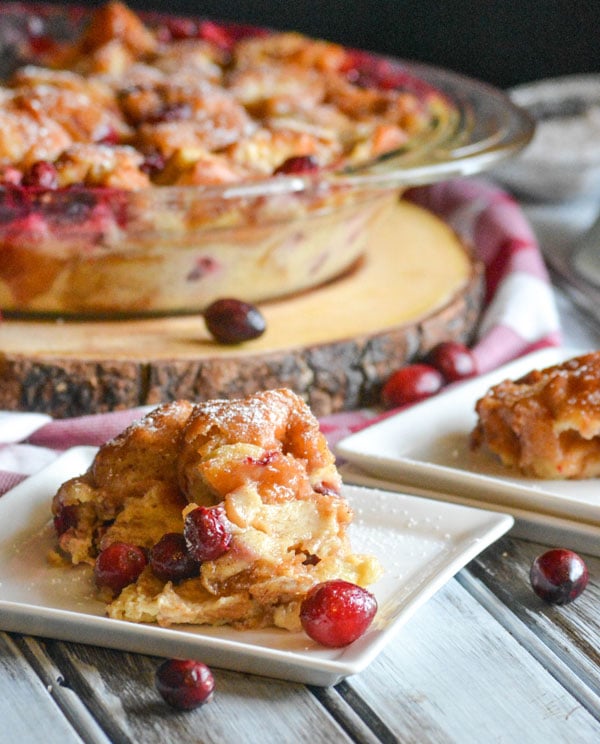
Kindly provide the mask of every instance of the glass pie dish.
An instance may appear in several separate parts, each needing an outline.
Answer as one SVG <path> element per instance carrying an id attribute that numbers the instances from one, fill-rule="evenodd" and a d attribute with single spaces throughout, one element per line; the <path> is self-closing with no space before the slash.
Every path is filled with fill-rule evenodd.
<path id="1" fill-rule="evenodd" d="M 364 253 L 370 229 L 388 205 L 406 188 L 487 169 L 518 152 L 533 137 L 532 119 L 499 90 L 446 70 L 339 47 L 304 37 L 209 21 L 144 13 L 142 34 L 150 34 L 154 57 L 168 58 L 170 45 L 202 44 L 210 48 L 210 66 L 201 75 L 228 75 L 229 85 L 244 50 L 276 44 L 274 38 L 309 49 L 300 66 L 356 96 L 403 104 L 402 137 L 396 127 L 366 125 L 363 115 L 345 111 L 343 121 L 351 120 L 354 139 L 349 147 L 346 125 L 332 137 L 314 122 L 314 110 L 329 117 L 332 97 L 312 108 L 308 101 L 298 124 L 297 89 L 269 100 L 270 112 L 266 115 L 264 94 L 259 112 L 255 100 L 240 99 L 254 139 L 228 135 L 220 119 L 202 122 L 204 137 L 226 137 L 208 149 L 179 148 L 156 140 L 156 127 L 168 128 L 175 140 L 198 112 L 190 112 L 189 101 L 164 104 L 172 79 L 182 71 L 162 68 L 160 81 L 147 81 L 149 52 L 145 49 L 141 73 L 127 39 L 111 33 L 110 13 L 130 12 L 115 2 L 106 7 L 101 40 L 94 36 L 94 86 L 109 86 L 120 107 L 131 104 L 129 119 L 95 128 L 90 139 L 94 155 L 110 160 L 121 147 L 134 158 L 135 174 L 94 176 L 102 168 L 89 165 L 81 178 L 81 162 L 38 142 L 11 159 L 6 152 L 27 137 L 22 125 L 10 141 L 13 110 L 44 122 L 47 89 L 76 87 L 71 69 L 84 77 L 91 40 L 82 32 L 94 11 L 80 7 L 0 3 L 0 77 L 7 82 L 0 92 L 0 306 L 4 313 L 92 317 L 118 317 L 201 312 L 212 300 L 226 296 L 256 303 L 314 288 L 350 269 Z M 152 111 L 137 129 L 132 124 L 149 91 L 163 95 L 160 123 Z M 69 133 L 67 145 L 88 146 L 70 120 L 61 124 Z M 283 129 L 302 149 L 275 148 Z M 114 65 L 121 65 L 123 81 L 116 90 L 111 77 Z M 269 151 L 264 155 L 262 135 L 269 119 Z M 279 48 L 260 64 L 278 66 Z M 382 131 L 391 136 L 389 148 L 376 141 Z M 47 59 L 62 82 L 47 77 Z M 72 114 L 85 129 L 84 108 Z M 64 60 L 78 51 L 72 68 Z M 199 171 L 218 175 L 197 178 Z"/>

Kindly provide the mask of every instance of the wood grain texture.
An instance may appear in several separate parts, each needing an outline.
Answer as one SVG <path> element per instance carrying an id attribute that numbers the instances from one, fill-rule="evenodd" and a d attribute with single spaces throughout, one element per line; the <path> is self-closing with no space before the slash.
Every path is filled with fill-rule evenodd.
<path id="1" fill-rule="evenodd" d="M 432 214 L 402 201 L 390 208 L 373 234 L 366 257 L 345 276 L 311 292 L 263 305 L 268 331 L 258 340 L 234 347 L 220 345 L 211 340 L 200 316 L 102 321 L 28 320 L 6 319 L 0 327 L 0 407 L 5 409 L 39 411 L 62 417 L 162 402 L 182 397 L 197 400 L 245 395 L 263 388 L 287 385 L 303 396 L 318 416 L 374 403 L 382 383 L 397 367 L 425 353 L 437 342 L 448 339 L 469 340 L 481 311 L 483 287 L 482 269 L 448 227 Z"/>
<path id="2" fill-rule="evenodd" d="M 563 606 L 551 605 L 538 598 L 531 589 L 529 579 L 529 569 L 535 557 L 549 549 L 547 545 L 526 541 L 504 538 L 483 553 L 470 565 L 471 573 L 491 590 L 506 607 L 510 607 L 510 613 L 501 612 L 503 616 L 510 617 L 516 616 L 529 630 L 534 637 L 541 639 L 548 649 L 570 669 L 576 670 L 576 674 L 596 697 L 595 704 L 597 714 L 600 718 L 600 617 L 598 611 L 600 600 L 600 558 L 585 556 L 591 579 L 586 589 L 575 601 Z M 567 537 L 565 543 L 554 547 L 569 547 Z"/>
<path id="3" fill-rule="evenodd" d="M 300 737 L 316 744 L 345 743 L 353 740 L 304 685 L 215 669 L 215 693 L 211 702 L 194 711 L 180 712 L 169 707 L 160 697 L 154 685 L 155 670 L 162 659 L 87 646 L 48 641 L 48 650 L 55 663 L 63 669 L 71 687 L 77 692 L 106 732 L 110 740 L 124 744 L 176 742 L 201 742 L 205 744 L 222 744 L 226 742 L 297 744 Z"/>
<path id="4" fill-rule="evenodd" d="M 591 744 L 600 740 L 600 723 L 504 628 L 455 581 L 451 581 L 429 601 L 367 670 L 346 682 L 356 696 L 374 710 L 397 739 L 406 744 L 436 744 L 443 742 L 478 743 L 487 741 L 570 744 L 574 742 Z"/>
<path id="5" fill-rule="evenodd" d="M 0 723 L 0 742 L 28 742 L 37 741 L 49 744 L 81 744 L 82 740 L 52 699 L 52 692 L 34 672 L 21 651 L 8 634 L 0 633 Z"/>

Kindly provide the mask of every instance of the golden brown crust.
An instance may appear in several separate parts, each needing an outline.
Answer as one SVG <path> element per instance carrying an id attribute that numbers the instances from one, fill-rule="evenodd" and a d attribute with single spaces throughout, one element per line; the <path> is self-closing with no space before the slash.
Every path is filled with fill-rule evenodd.
<path id="1" fill-rule="evenodd" d="M 500 458 L 505 465 L 518 468 L 525 474 L 542 478 L 587 478 L 600 476 L 600 352 L 593 352 L 541 370 L 534 370 L 514 381 L 506 380 L 495 386 L 476 403 L 478 422 L 470 440 L 474 448 L 486 448 Z"/>
<path id="2" fill-rule="evenodd" d="M 162 406 L 106 444 L 100 449 L 88 471 L 82 476 L 69 480 L 60 487 L 53 500 L 52 512 L 55 517 L 68 507 L 75 512 L 75 523 L 59 535 L 59 547 L 68 555 L 74 564 L 84 562 L 93 564 L 98 551 L 110 541 L 122 540 L 127 527 L 121 529 L 121 523 L 128 524 L 136 519 L 145 507 L 135 506 L 134 501 L 146 499 L 148 512 L 154 511 L 153 523 L 164 523 L 165 527 L 158 537 L 167 531 L 166 524 L 181 523 L 181 510 L 186 502 L 177 485 L 177 453 L 185 425 L 193 408 L 192 404 L 186 401 L 180 401 Z M 147 539 L 137 540 L 139 531 L 136 527 L 136 542 L 148 547 L 157 531 L 153 526 L 148 532 Z"/>
<path id="3" fill-rule="evenodd" d="M 327 488 L 339 492 L 341 481 L 331 453 L 315 419 L 306 404 L 289 389 L 264 391 L 241 401 L 217 400 L 198 404 L 187 425 L 179 465 L 180 483 L 190 499 L 202 504 L 208 492 L 214 492 L 218 500 L 248 479 L 254 479 L 263 500 L 277 501 L 303 497 L 317 486 L 325 484 Z"/>
<path id="4" fill-rule="evenodd" d="M 313 154 L 321 167 L 328 168 L 374 156 L 404 144 L 411 135 L 428 130 L 447 103 L 433 91 L 423 96 L 365 80 L 355 83 L 348 71 L 353 66 L 353 53 L 336 44 L 288 32 L 264 34 L 229 42 L 228 48 L 196 35 L 180 40 L 147 25 L 123 3 L 110 2 L 93 12 L 82 37 L 39 60 L 40 65 L 17 70 L 0 93 L 0 99 L 13 98 L 1 108 L 19 117 L 19 127 L 30 132 L 21 147 L 0 136 L 0 165 L 26 169 L 39 159 L 53 162 L 77 143 L 130 145 L 144 156 L 161 156 L 189 166 L 181 169 L 170 163 L 149 182 L 119 174 L 94 184 L 134 190 L 147 186 L 209 184 L 261 179 L 270 176 L 287 158 Z M 221 169 L 204 176 L 203 168 L 193 166 L 212 154 L 222 158 Z M 44 123 L 48 120 L 56 130 L 46 137 Z M 81 183 L 73 171 L 71 183 Z"/>
<path id="5" fill-rule="evenodd" d="M 95 487 L 106 489 L 121 489 L 128 492 L 135 491 L 149 482 L 176 482 L 178 451 L 183 437 L 184 429 L 194 409 L 193 404 L 188 401 L 177 401 L 160 406 L 138 422 L 130 426 L 121 434 L 103 446 L 96 456 L 90 470 Z"/>
<path id="6" fill-rule="evenodd" d="M 64 522 L 59 532 L 59 548 L 74 563 L 94 563 L 98 553 L 114 542 L 125 542 L 150 550 L 166 532 L 183 532 L 184 516 L 200 506 L 221 508 L 232 540 L 228 550 L 220 557 L 202 562 L 197 575 L 175 583 L 157 578 L 148 566 L 138 580 L 109 602 L 109 616 L 143 622 L 234 624 L 240 627 L 260 627 L 273 624 L 291 629 L 299 627 L 298 611 L 301 598 L 317 582 L 338 577 L 363 585 L 378 579 L 380 567 L 373 557 L 352 554 L 347 534 L 353 511 L 339 493 L 341 482 L 330 450 L 309 407 L 294 393 L 284 388 L 258 393 L 239 400 L 216 400 L 197 404 L 181 401 L 161 406 L 100 449 L 87 473 L 62 485 L 51 505 L 55 518 Z"/>

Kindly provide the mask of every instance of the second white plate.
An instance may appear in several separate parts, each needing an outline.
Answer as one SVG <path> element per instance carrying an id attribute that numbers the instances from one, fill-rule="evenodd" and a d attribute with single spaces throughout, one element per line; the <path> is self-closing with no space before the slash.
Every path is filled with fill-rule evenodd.
<path id="1" fill-rule="evenodd" d="M 336 453 L 376 477 L 428 490 L 455 494 L 481 502 L 575 520 L 600 526 L 599 480 L 542 480 L 523 477 L 515 470 L 503 466 L 487 453 L 471 451 L 468 438 L 476 423 L 475 402 L 494 384 L 508 378 L 514 379 L 535 368 L 540 369 L 576 355 L 577 351 L 562 349 L 546 349 L 523 357 L 488 374 L 459 384 L 436 396 L 393 415 L 346 438 L 337 444 Z"/>

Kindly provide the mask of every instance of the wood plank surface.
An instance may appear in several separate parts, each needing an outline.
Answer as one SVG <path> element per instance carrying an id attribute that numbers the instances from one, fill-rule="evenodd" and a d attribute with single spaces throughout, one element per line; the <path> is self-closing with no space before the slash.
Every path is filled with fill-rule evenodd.
<path id="1" fill-rule="evenodd" d="M 196 399 L 244 395 L 262 388 L 287 385 L 305 397 L 317 416 L 375 402 L 382 382 L 395 369 L 445 339 L 468 340 L 481 310 L 483 286 L 482 269 L 448 226 L 432 214 L 407 202 L 393 204 L 373 233 L 364 259 L 343 277 L 313 291 L 262 305 L 268 329 L 260 339 L 233 347 L 212 341 L 200 316 L 94 321 L 5 319 L 0 326 L 0 407 L 5 409 L 43 411 L 59 417 L 157 403 L 182 397 Z"/>
<path id="2" fill-rule="evenodd" d="M 22 652 L 7 633 L 0 633 L 0 743 L 5 744 L 17 742 L 43 742 L 47 744 L 81 744 L 82 739 L 61 712 L 52 697 L 52 688 L 43 684 L 41 680 L 34 672 Z"/>
<path id="3" fill-rule="evenodd" d="M 366 702 L 377 714 L 396 740 L 408 744 L 418 744 L 504 742 L 570 744 L 589 744 L 600 741 L 600 722 L 566 689 L 456 581 L 452 581 L 422 608 L 385 651 L 365 672 L 345 682 L 358 698 Z"/>
<path id="4" fill-rule="evenodd" d="M 529 581 L 529 568 L 535 557 L 549 549 L 547 545 L 507 537 L 492 546 L 477 558 L 470 566 L 472 575 L 486 585 L 505 607 L 499 616 L 507 618 L 515 617 L 528 628 L 532 637 L 538 639 L 579 678 L 587 693 L 593 693 L 593 703 L 600 719 L 600 617 L 598 610 L 600 603 L 600 558 L 586 555 L 585 559 L 591 578 L 585 590 L 577 600 L 563 606 L 552 605 L 544 602 L 531 591 Z M 553 546 L 570 548 L 567 536 L 562 544 Z"/>
<path id="5" fill-rule="evenodd" d="M 200 741 L 204 744 L 223 744 L 227 742 L 296 744 L 301 731 L 315 744 L 324 744 L 350 742 L 354 740 L 304 685 L 215 669 L 215 695 L 210 703 L 194 711 L 180 712 L 169 708 L 159 696 L 154 685 L 154 673 L 161 660 L 157 658 L 74 644 L 46 641 L 46 648 L 53 661 L 62 669 L 70 687 L 77 692 L 106 732 L 110 740 L 126 744 Z"/>

